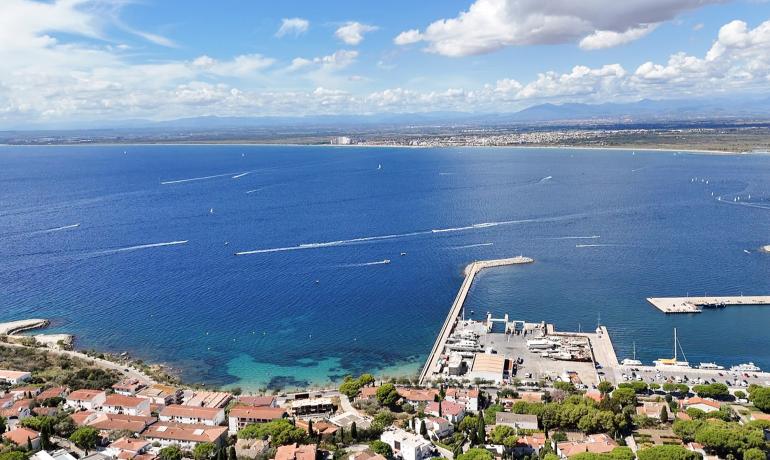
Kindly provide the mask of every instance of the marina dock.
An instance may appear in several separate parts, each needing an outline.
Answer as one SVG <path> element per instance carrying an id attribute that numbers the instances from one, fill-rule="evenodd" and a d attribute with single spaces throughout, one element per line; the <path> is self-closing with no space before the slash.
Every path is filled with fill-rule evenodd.
<path id="1" fill-rule="evenodd" d="M 461 311 L 470 288 L 476 275 L 483 269 L 502 266 L 533 263 L 534 259 L 526 257 L 521 256 L 512 258 L 487 260 L 483 261 L 475 261 L 467 266 L 464 271 L 465 277 L 458 293 L 451 307 L 447 317 L 439 333 L 429 356 L 420 374 L 419 383 L 423 384 L 427 376 L 431 370 L 436 368 L 440 356 L 445 346 L 447 339 L 454 328 Z"/>
<path id="2" fill-rule="evenodd" d="M 648 302 L 666 314 L 683 313 L 701 313 L 703 309 L 742 305 L 747 306 L 766 305 L 770 305 L 770 296 L 717 296 L 715 297 L 673 297 L 647 298 Z"/>

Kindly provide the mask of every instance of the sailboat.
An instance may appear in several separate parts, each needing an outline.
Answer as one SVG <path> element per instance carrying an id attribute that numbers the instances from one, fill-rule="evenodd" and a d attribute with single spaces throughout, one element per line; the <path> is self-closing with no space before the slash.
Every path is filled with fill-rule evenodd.
<path id="1" fill-rule="evenodd" d="M 655 367 L 679 367 L 690 368 L 689 363 L 686 359 L 686 357 L 677 338 L 677 330 L 678 329 L 674 328 L 674 358 L 662 358 L 654 361 Z M 678 361 L 678 353 L 681 349 L 684 361 Z"/>
<path id="2" fill-rule="evenodd" d="M 380 164 L 378 164 L 378 168 L 376 169 L 381 170 L 382 169 L 382 165 Z"/>
<path id="3" fill-rule="evenodd" d="M 641 366 L 642 362 L 636 359 L 636 353 L 635 342 L 633 342 L 633 359 L 629 359 L 627 358 L 622 360 L 621 364 L 625 366 Z"/>

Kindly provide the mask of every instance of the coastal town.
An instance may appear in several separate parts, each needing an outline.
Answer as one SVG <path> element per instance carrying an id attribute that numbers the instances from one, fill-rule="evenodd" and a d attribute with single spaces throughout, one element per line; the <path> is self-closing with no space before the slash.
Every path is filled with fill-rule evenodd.
<path id="1" fill-rule="evenodd" d="M 476 274 L 488 268 L 533 263 L 533 258 L 521 257 L 474 262 L 466 268 L 464 282 L 419 376 L 384 379 L 368 374 L 345 377 L 332 388 L 294 392 L 250 393 L 237 388 L 218 389 L 187 386 L 158 368 L 116 356 L 73 351 L 71 337 L 60 334 L 32 334 L 28 331 L 48 325 L 44 319 L 17 321 L 0 325 L 0 460 L 182 460 L 271 460 L 381 460 L 606 459 L 766 459 L 770 449 L 770 375 L 750 363 L 728 369 L 709 362 L 693 366 L 678 357 L 674 335 L 674 358 L 664 358 L 647 367 L 634 358 L 618 361 L 606 326 L 598 325 L 595 331 L 563 332 L 551 324 L 520 321 L 510 317 L 476 320 L 465 317 L 464 300 Z"/>

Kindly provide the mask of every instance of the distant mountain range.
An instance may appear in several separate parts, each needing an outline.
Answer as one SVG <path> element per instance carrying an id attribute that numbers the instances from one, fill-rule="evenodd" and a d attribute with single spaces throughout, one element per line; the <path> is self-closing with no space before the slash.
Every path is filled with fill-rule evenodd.
<path id="1" fill-rule="evenodd" d="M 254 129 L 269 129 L 283 126 L 294 128 L 340 128 L 348 126 L 387 126 L 400 128 L 457 125 L 524 125 L 536 123 L 563 124 L 595 123 L 626 124 L 682 121 L 686 122 L 716 120 L 770 120 L 770 97 L 764 98 L 740 98 L 669 100 L 644 100 L 626 103 L 587 104 L 583 103 L 541 104 L 510 113 L 433 112 L 417 113 L 385 113 L 366 115 L 321 115 L 286 117 L 266 116 L 236 117 L 203 116 L 161 121 L 134 119 L 113 121 L 81 122 L 16 126 L 4 128 L 0 125 L 0 131 L 81 130 L 144 130 L 159 131 L 171 129 L 197 131 Z"/>

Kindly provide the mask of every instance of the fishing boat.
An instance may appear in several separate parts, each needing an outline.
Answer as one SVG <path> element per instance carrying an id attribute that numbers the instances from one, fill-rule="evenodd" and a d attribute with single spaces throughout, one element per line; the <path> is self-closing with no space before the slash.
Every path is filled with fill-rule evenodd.
<path id="1" fill-rule="evenodd" d="M 624 366 L 641 366 L 642 362 L 636 359 L 636 353 L 635 342 L 633 342 L 633 359 L 629 359 L 627 358 L 622 360 L 621 364 Z"/>
<path id="2" fill-rule="evenodd" d="M 731 367 L 730 370 L 734 372 L 761 372 L 761 369 L 752 362 L 741 364 Z"/>
<path id="3" fill-rule="evenodd" d="M 688 368 L 690 367 L 689 363 L 686 358 L 677 337 L 677 330 L 678 329 L 674 328 L 674 344 L 673 348 L 674 354 L 673 358 L 662 358 L 654 361 L 655 366 L 661 368 L 668 368 L 672 367 L 681 368 Z M 685 359 L 681 362 L 678 358 L 678 351 L 682 351 L 682 357 Z"/>

